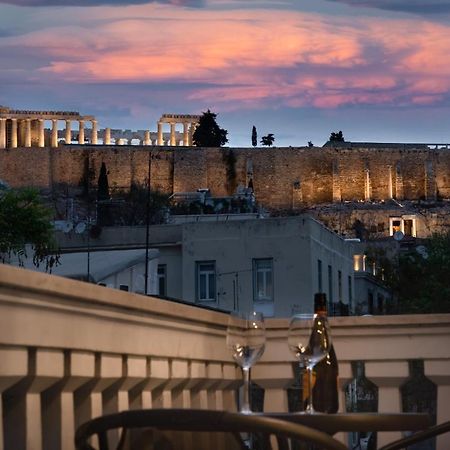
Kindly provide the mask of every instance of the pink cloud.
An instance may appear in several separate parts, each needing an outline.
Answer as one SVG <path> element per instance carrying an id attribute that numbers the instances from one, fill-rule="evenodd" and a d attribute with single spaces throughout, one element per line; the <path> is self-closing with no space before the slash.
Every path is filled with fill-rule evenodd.
<path id="1" fill-rule="evenodd" d="M 442 101 L 444 95 L 450 91 L 450 67 L 445 60 L 450 52 L 450 27 L 421 20 L 383 20 L 376 18 L 350 18 L 329 17 L 304 12 L 252 10 L 212 11 L 205 9 L 192 10 L 150 4 L 125 8 L 119 13 L 116 8 L 91 8 L 87 17 L 82 9 L 73 9 L 73 24 L 62 27 L 50 27 L 18 37 L 0 39 L 0 47 L 39 52 L 46 61 L 31 77 L 76 83 L 103 83 L 107 82 L 146 83 L 171 82 L 191 86 L 188 99 L 208 102 L 212 99 L 228 108 L 238 105 L 251 108 L 266 104 L 331 108 L 347 104 L 431 104 Z"/>

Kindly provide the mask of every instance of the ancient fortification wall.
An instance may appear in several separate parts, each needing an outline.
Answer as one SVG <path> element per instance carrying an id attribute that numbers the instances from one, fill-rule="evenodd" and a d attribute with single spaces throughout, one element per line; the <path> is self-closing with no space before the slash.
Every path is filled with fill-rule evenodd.
<path id="1" fill-rule="evenodd" d="M 437 197 L 450 198 L 450 149 L 406 148 L 399 147 L 387 148 L 249 148 L 213 149 L 203 148 L 135 146 L 77 146 L 73 145 L 56 148 L 29 148 L 1 149 L 0 154 L 0 178 L 15 187 L 32 185 L 41 188 L 49 188 L 59 184 L 81 185 L 89 173 L 92 186 L 96 186 L 101 163 L 106 162 L 110 187 L 128 189 L 131 183 L 145 183 L 148 175 L 148 157 L 151 150 L 151 186 L 168 193 L 193 191 L 199 188 L 210 188 L 214 196 L 223 196 L 231 194 L 239 184 L 246 186 L 252 178 L 255 193 L 259 202 L 267 206 L 282 208 L 299 207 L 303 205 L 345 200 L 381 200 L 393 197 L 397 199 L 432 199 Z"/>

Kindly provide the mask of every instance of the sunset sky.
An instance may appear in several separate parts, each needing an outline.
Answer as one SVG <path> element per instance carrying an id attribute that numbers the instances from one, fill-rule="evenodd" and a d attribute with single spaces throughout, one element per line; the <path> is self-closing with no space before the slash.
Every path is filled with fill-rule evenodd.
<path id="1" fill-rule="evenodd" d="M 419 142 L 450 142 L 450 0 L 280 0 L 276 1 L 204 0 L 131 1 L 113 0 L 0 0 L 0 104 L 20 109 L 73 110 L 97 116 L 100 127 L 156 130 L 156 122 L 162 113 L 199 114 L 208 108 L 217 113 L 219 124 L 229 131 L 229 146 L 251 146 L 251 126 L 256 125 L 259 136 L 269 133 L 275 134 L 275 146 L 304 146 L 309 141 L 322 146 L 332 131 L 342 130 L 346 139 L 354 141 Z"/>

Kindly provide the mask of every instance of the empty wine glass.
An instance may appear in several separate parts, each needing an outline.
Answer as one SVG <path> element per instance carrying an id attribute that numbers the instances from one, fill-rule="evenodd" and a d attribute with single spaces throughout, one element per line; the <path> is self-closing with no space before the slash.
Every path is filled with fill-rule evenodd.
<path id="1" fill-rule="evenodd" d="M 295 355 L 302 366 L 306 368 L 308 375 L 308 403 L 304 413 L 314 413 L 312 394 L 312 388 L 313 378 L 312 373 L 314 366 L 326 356 L 331 347 L 330 336 L 328 330 L 328 324 L 326 318 L 320 315 L 312 314 L 299 314 L 292 317 L 289 328 L 288 335 L 288 344 L 290 349 Z"/>
<path id="2" fill-rule="evenodd" d="M 244 385 L 243 394 L 243 400 L 239 412 L 247 414 L 251 413 L 250 400 L 250 369 L 263 354 L 265 346 L 265 328 L 263 314 L 256 312 L 232 312 L 229 317 L 227 333 L 227 346 L 230 350 L 235 361 L 242 368 Z"/>

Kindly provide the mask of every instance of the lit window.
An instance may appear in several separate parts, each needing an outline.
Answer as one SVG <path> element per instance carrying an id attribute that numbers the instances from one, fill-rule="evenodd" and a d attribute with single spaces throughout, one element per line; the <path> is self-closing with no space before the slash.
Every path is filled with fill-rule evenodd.
<path id="1" fill-rule="evenodd" d="M 160 292 L 158 292 L 160 296 L 165 296 L 167 295 L 166 290 L 166 265 L 164 264 L 159 264 L 157 268 L 158 283 L 159 291 Z"/>
<path id="2" fill-rule="evenodd" d="M 273 263 L 272 259 L 253 259 L 253 274 L 254 296 L 254 301 L 273 301 Z"/>
<path id="3" fill-rule="evenodd" d="M 216 301 L 216 280 L 215 261 L 210 261 L 206 262 L 196 262 L 196 275 L 197 293 L 196 297 L 198 302 L 209 301 Z"/>

